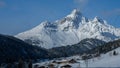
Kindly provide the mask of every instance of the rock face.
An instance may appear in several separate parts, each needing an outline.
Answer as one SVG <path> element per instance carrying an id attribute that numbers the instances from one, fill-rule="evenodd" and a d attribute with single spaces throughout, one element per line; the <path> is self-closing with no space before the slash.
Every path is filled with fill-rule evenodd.
<path id="1" fill-rule="evenodd" d="M 88 19 L 89 18 L 84 17 L 80 11 L 76 9 L 75 9 L 70 13 L 72 14 L 67 15 L 67 16 L 60 20 L 58 20 L 54 22 L 49 22 L 47 21 L 40 23 L 41 24 L 35 27 L 30 30 L 20 33 L 19 34 L 14 37 L 16 37 L 25 41 L 31 44 L 40 46 L 46 48 L 50 48 L 63 46 L 75 44 L 79 42 L 84 39 L 88 38 L 92 38 L 102 40 L 107 42 L 115 40 L 119 38 L 120 38 L 120 28 L 116 28 L 108 24 L 107 23 L 106 21 L 101 19 L 102 18 L 96 17 L 92 20 Z"/>

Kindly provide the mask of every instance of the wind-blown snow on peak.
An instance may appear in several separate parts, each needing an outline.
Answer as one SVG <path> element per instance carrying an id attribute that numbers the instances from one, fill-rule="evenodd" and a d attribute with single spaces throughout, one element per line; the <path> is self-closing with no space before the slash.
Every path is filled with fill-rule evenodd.
<path id="1" fill-rule="evenodd" d="M 68 17 L 72 17 L 70 18 L 75 19 L 77 17 L 82 17 L 82 13 L 77 9 L 75 9 L 71 12 L 72 13 L 67 16 Z"/>
<path id="2" fill-rule="evenodd" d="M 76 29 L 77 29 L 82 25 L 88 22 L 88 19 L 82 15 L 83 14 L 79 11 L 80 10 L 74 9 L 72 12 L 61 20 L 57 21 L 60 23 L 59 26 L 60 29 L 63 30 L 67 28 L 68 29 L 72 29 L 70 28 L 74 29 L 73 28 Z"/>
<path id="3" fill-rule="evenodd" d="M 58 20 L 54 22 L 48 22 L 46 21 L 41 23 L 41 24 L 34 28 L 30 30 L 20 33 L 14 37 L 16 37 L 19 38 L 25 41 L 34 45 L 36 45 L 46 48 L 50 48 L 63 46 L 75 44 L 79 42 L 84 39 L 89 38 L 93 38 L 102 40 L 107 42 L 110 41 L 120 38 L 120 29 L 107 24 L 107 22 L 98 17 L 96 17 L 92 20 L 90 20 L 83 16 L 81 12 L 75 9 L 76 10 L 74 10 L 68 15 L 62 19 L 60 20 Z"/>
<path id="4" fill-rule="evenodd" d="M 93 22 L 99 23 L 97 22 L 102 23 L 104 24 L 104 20 L 97 16 L 93 19 Z"/>

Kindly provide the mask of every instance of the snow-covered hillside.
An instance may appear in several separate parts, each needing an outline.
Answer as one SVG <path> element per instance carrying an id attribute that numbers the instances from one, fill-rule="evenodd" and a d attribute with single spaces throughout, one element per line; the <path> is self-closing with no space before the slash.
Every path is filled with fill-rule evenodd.
<path id="1" fill-rule="evenodd" d="M 120 67 L 120 63 L 119 65 L 120 61 L 120 48 L 116 49 L 115 52 L 116 50 L 119 54 L 115 56 L 111 55 L 110 57 L 110 55 L 113 51 L 110 52 L 106 54 L 101 56 L 100 59 L 94 58 L 96 59 L 95 62 L 90 62 L 89 67 Z"/>
<path id="2" fill-rule="evenodd" d="M 33 66 L 37 65 L 38 67 L 42 66 L 46 66 L 46 67 L 50 65 L 51 64 L 55 67 L 59 68 L 65 65 L 70 65 L 71 67 L 72 68 L 86 67 L 86 68 L 89 67 L 87 68 L 91 67 L 109 67 L 107 68 L 116 67 L 120 67 L 120 63 L 119 65 L 120 61 L 120 47 L 116 49 L 109 52 L 105 54 L 101 54 L 101 56 L 99 57 L 94 58 L 87 60 L 87 67 L 86 66 L 86 61 L 80 59 L 82 58 L 79 56 L 74 56 L 65 58 L 61 58 L 54 60 L 47 61 L 43 62 L 34 63 Z M 72 59 L 73 59 L 77 62 L 70 63 L 69 61 Z M 117 55 L 113 55 L 114 50 L 115 51 L 117 52 Z M 62 63 L 57 63 L 57 62 L 61 62 Z"/>
<path id="3" fill-rule="evenodd" d="M 115 49 L 115 51 L 119 54 L 117 55 L 112 55 L 112 54 L 114 50 L 112 51 L 107 53 L 108 54 L 102 54 L 101 57 L 99 57 L 91 59 L 88 60 L 88 67 L 120 67 L 120 63 L 119 65 L 120 61 L 120 48 L 119 48 Z M 84 61 L 78 61 L 81 63 L 81 67 L 86 67 L 86 65 Z M 78 67 L 78 64 L 72 64 L 73 68 L 76 67 Z"/>
<path id="4" fill-rule="evenodd" d="M 94 38 L 99 39 L 105 41 L 110 41 L 120 38 L 120 29 L 107 24 L 107 22 L 98 17 L 96 17 L 92 20 L 88 19 L 82 15 L 82 14 L 79 10 L 75 9 L 70 13 L 72 14 L 67 15 L 67 16 L 60 20 L 58 20 L 54 22 L 49 22 L 47 21 L 40 23 L 41 24 L 32 29 L 24 32 L 20 33 L 14 37 L 16 37 L 19 38 L 25 41 L 34 45 L 36 45 L 46 48 L 50 48 L 63 46 L 75 44 L 79 42 L 84 39 L 89 38 Z"/>

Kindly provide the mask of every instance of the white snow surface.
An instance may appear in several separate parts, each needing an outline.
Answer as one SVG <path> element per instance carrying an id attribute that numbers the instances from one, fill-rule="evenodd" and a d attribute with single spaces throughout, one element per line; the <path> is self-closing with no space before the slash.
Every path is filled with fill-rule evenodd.
<path id="1" fill-rule="evenodd" d="M 101 19 L 102 18 L 96 17 L 92 20 L 88 19 L 89 18 L 84 17 L 80 11 L 76 9 L 75 9 L 70 13 L 72 14 L 67 15 L 67 16 L 60 20 L 58 20 L 54 22 L 49 22 L 47 21 L 40 23 L 41 24 L 35 27 L 30 30 L 20 33 L 14 36 L 20 39 L 25 40 L 30 39 L 32 42 L 32 44 L 40 46 L 48 49 L 50 48 L 63 46 L 75 44 L 79 42 L 84 39 L 89 38 L 94 38 L 102 40 L 107 42 L 115 40 L 119 38 L 120 38 L 120 28 L 116 28 L 108 24 L 107 23 L 106 21 Z M 38 43 L 33 43 L 36 42 Z"/>
<path id="2" fill-rule="evenodd" d="M 120 67 L 120 63 L 119 65 L 120 61 L 120 48 L 118 48 L 116 49 L 115 50 L 118 54 L 118 55 L 113 56 L 115 55 L 110 55 L 110 53 L 112 54 L 114 50 L 113 51 L 109 52 L 106 54 L 102 54 L 101 57 L 99 57 L 92 59 L 88 60 L 88 67 Z M 80 64 L 83 65 L 83 68 L 85 64 L 83 63 L 84 64 Z M 94 60 L 94 61 L 93 62 L 93 60 Z M 73 67 L 74 67 L 74 66 L 73 65 Z"/>
<path id="3" fill-rule="evenodd" d="M 93 58 L 88 60 L 88 68 L 94 68 L 92 67 L 96 68 L 100 67 L 105 68 L 103 67 L 108 68 L 113 68 L 113 67 L 117 68 L 115 67 L 119 68 L 120 66 L 119 62 L 120 64 L 120 47 L 116 49 L 105 54 L 101 54 L 101 56 L 99 57 Z M 73 59 L 77 61 L 77 63 L 69 63 L 55 64 L 54 65 L 58 67 L 56 68 L 59 68 L 64 65 L 71 65 L 72 67 L 73 68 L 77 68 L 81 67 L 79 68 L 83 67 L 87 68 L 84 60 L 79 60 L 82 58 L 79 56 L 70 56 L 72 57 L 60 58 L 62 60 L 55 60 L 53 61 L 60 62 L 68 61 L 72 59 Z M 43 62 L 34 63 L 33 66 L 35 65 L 42 66 L 46 66 L 53 63 L 51 62 L 54 60 L 52 60 Z M 113 51 L 115 51 L 119 54 L 117 55 L 112 55 Z"/>

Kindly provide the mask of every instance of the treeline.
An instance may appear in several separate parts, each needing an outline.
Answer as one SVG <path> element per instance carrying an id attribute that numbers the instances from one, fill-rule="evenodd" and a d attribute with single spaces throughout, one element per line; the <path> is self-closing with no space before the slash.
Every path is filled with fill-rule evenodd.
<path id="1" fill-rule="evenodd" d="M 89 50 L 83 53 L 85 54 L 82 54 L 82 59 L 85 60 L 90 59 L 96 57 L 100 57 L 102 55 L 100 54 L 105 54 L 109 52 L 110 51 L 111 51 L 113 52 L 110 52 L 111 57 L 113 55 L 118 55 L 118 52 L 113 49 L 115 49 L 119 47 L 120 47 L 120 40 L 116 40 L 116 41 L 109 42 L 101 46 L 99 46 L 90 50 Z M 114 51 L 112 51 L 112 50 L 113 50 Z"/>
<path id="2" fill-rule="evenodd" d="M 32 62 L 33 61 L 29 59 L 28 61 L 24 61 L 23 59 L 19 59 L 19 61 L 17 62 L 4 63 L 0 64 L 0 68 L 33 68 Z"/>
<path id="3" fill-rule="evenodd" d="M 104 54 L 119 47 L 120 47 L 120 40 L 116 40 L 116 41 L 109 42 L 101 46 L 95 48 L 88 52 L 92 53 L 95 52 L 104 53 Z"/>
<path id="4" fill-rule="evenodd" d="M 88 57 L 86 58 L 91 58 L 96 57 L 101 55 L 99 54 L 103 54 L 104 52 L 104 54 L 117 48 L 120 47 L 120 40 L 118 40 L 106 43 L 103 41 L 95 39 L 85 39 L 83 40 L 79 43 L 78 44 L 65 46 L 53 48 L 48 50 L 50 51 L 48 52 L 52 52 L 48 54 L 52 54 L 48 57 L 52 56 L 52 58 L 66 57 L 71 56 L 78 55 L 83 56 L 85 53 Z M 116 53 L 116 51 L 114 51 L 113 54 L 114 56 Z M 90 47 L 92 48 L 87 48 Z"/>
<path id="5" fill-rule="evenodd" d="M 31 45 L 26 43 L 23 41 L 11 36 L 4 35 L 0 35 L 0 63 L 7 63 L 18 62 L 18 61 L 21 57 L 24 61 L 28 61 L 29 59 L 33 60 L 37 60 L 37 59 L 41 60 L 48 59 L 52 59 L 56 58 L 65 57 L 76 55 L 83 55 L 84 53 L 89 54 L 93 54 L 97 53 L 99 54 L 103 53 L 107 53 L 107 52 L 117 48 L 120 46 L 120 40 L 115 41 L 111 42 L 105 44 L 105 42 L 97 39 L 85 39 L 81 41 L 77 44 L 65 46 L 53 48 L 51 49 L 46 49 L 36 46 Z"/>
<path id="6" fill-rule="evenodd" d="M 76 55 L 81 55 L 88 52 L 89 51 L 104 44 L 105 44 L 105 42 L 97 39 L 85 39 L 81 41 L 77 44 L 65 46 L 60 47 L 56 47 L 48 50 L 50 53 L 51 54 L 53 55 L 49 55 L 53 58 L 66 57 Z"/>
<path id="7" fill-rule="evenodd" d="M 4 35 L 0 35 L 0 63 L 8 63 L 17 62 L 15 61 L 19 62 L 17 61 L 21 58 L 25 61 L 29 60 L 30 59 L 34 59 L 32 60 L 39 59 L 44 59 L 48 58 L 48 57 L 47 53 L 48 54 L 47 50 L 36 46 L 30 45 L 26 43 L 23 41 L 11 36 Z"/>

